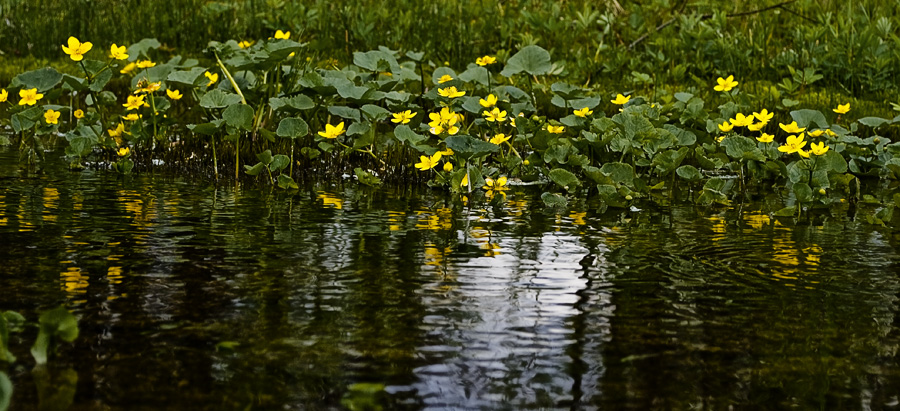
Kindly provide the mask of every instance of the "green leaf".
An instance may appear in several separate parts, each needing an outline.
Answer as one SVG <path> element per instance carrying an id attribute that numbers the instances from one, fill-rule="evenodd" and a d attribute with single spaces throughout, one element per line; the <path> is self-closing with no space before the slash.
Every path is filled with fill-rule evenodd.
<path id="1" fill-rule="evenodd" d="M 523 48 L 509 59 L 505 67 L 500 75 L 507 77 L 523 72 L 536 76 L 547 74 L 551 68 L 551 60 L 549 52 L 539 46 L 531 45 Z"/>
<path id="2" fill-rule="evenodd" d="M 297 110 L 307 110 L 315 107 L 315 102 L 308 96 L 303 94 L 299 94 L 292 97 L 274 97 L 269 99 L 269 103 L 273 110 L 277 111 L 285 107 Z"/>
<path id="3" fill-rule="evenodd" d="M 297 184 L 293 179 L 293 178 L 285 174 L 280 174 L 277 178 L 277 184 L 279 188 L 286 189 L 297 189 L 299 188 Z"/>
<path id="4" fill-rule="evenodd" d="M 257 159 L 265 165 L 270 165 L 272 162 L 274 158 L 270 149 L 258 154 L 257 155 Z"/>
<path id="5" fill-rule="evenodd" d="M 420 135 L 411 130 L 409 126 L 405 125 L 398 125 L 394 130 L 394 135 L 396 139 L 402 143 L 407 142 L 412 145 L 416 145 L 428 139 L 426 136 Z"/>
<path id="6" fill-rule="evenodd" d="M 458 79 L 464 82 L 469 83 L 478 83 L 483 85 L 487 85 L 490 77 L 490 73 L 486 68 L 481 66 L 474 65 L 465 71 L 459 74 Z"/>
<path id="7" fill-rule="evenodd" d="M 567 204 L 567 199 L 563 196 L 559 194 L 549 192 L 545 192 L 540 196 L 546 206 L 551 207 L 565 207 Z"/>
<path id="8" fill-rule="evenodd" d="M 245 169 L 245 173 L 252 176 L 256 176 L 262 172 L 265 168 L 265 164 L 261 162 L 258 163 L 252 166 L 246 165 L 244 165 Z"/>
<path id="9" fill-rule="evenodd" d="M 695 167 L 691 165 L 682 165 L 676 169 L 676 173 L 682 178 L 689 181 L 696 181 L 701 179 L 702 175 L 699 170 Z"/>
<path id="10" fill-rule="evenodd" d="M 821 129 L 827 129 L 829 126 L 825 117 L 819 110 L 803 109 L 801 110 L 792 111 L 790 114 L 793 120 L 797 122 L 798 126 L 802 128 L 810 127 L 813 122 Z"/>
<path id="11" fill-rule="evenodd" d="M 151 49 L 157 49 L 162 45 L 157 39 L 153 38 L 145 38 L 137 42 L 128 47 L 129 61 L 135 61 L 142 55 L 145 57 L 150 58 L 147 52 Z"/>
<path id="12" fill-rule="evenodd" d="M 774 215 L 777 217 L 793 217 L 797 212 L 797 208 L 795 207 L 785 207 L 775 212 Z"/>
<path id="13" fill-rule="evenodd" d="M 858 120 L 859 123 L 872 128 L 876 128 L 883 125 L 891 122 L 892 121 L 884 118 L 872 117 L 865 117 Z"/>
<path id="14" fill-rule="evenodd" d="M 696 135 L 692 132 L 678 127 L 670 124 L 665 124 L 662 128 L 668 131 L 675 136 L 678 142 L 678 145 L 685 146 L 690 146 L 694 144 L 697 139 Z"/>
<path id="15" fill-rule="evenodd" d="M 494 144 L 466 135 L 456 135 L 445 138 L 447 139 L 445 140 L 447 147 L 453 150 L 455 154 L 466 160 L 499 151 L 500 147 Z"/>
<path id="16" fill-rule="evenodd" d="M 250 130 L 253 125 L 254 110 L 248 105 L 240 103 L 237 103 L 230 105 L 222 112 L 222 116 L 228 125 L 241 128 L 245 130 Z"/>
<path id="17" fill-rule="evenodd" d="M 796 197 L 799 202 L 803 203 L 807 203 L 813 201 L 813 193 L 811 187 L 806 183 L 801 182 L 799 183 L 795 183 L 792 188 Z"/>
<path id="18" fill-rule="evenodd" d="M 388 117 L 391 113 L 386 109 L 375 105 L 367 104 L 361 107 L 361 111 L 366 114 L 367 118 L 371 121 L 380 121 Z"/>
<path id="19" fill-rule="evenodd" d="M 552 181 L 570 192 L 575 191 L 581 185 L 581 181 L 571 172 L 567 170 L 559 168 L 555 168 L 549 172 L 549 177 Z"/>
<path id="20" fill-rule="evenodd" d="M 358 167 L 354 169 L 354 173 L 360 183 L 365 185 L 372 186 L 377 186 L 382 184 L 382 180 L 361 168 Z"/>
<path id="21" fill-rule="evenodd" d="M 294 117 L 289 117 L 281 120 L 276 131 L 276 134 L 281 137 L 294 139 L 305 136 L 309 133 L 309 128 L 307 123 L 303 119 Z"/>
<path id="22" fill-rule="evenodd" d="M 167 76 L 166 81 L 172 83 L 178 83 L 189 86 L 193 86 L 198 85 L 200 78 L 207 69 L 200 67 L 194 67 L 187 71 L 174 71 Z"/>
<path id="23" fill-rule="evenodd" d="M 356 122 L 361 122 L 361 115 L 360 110 L 344 106 L 328 106 L 328 112 L 333 115 L 346 119 L 352 120 Z"/>
<path id="24" fill-rule="evenodd" d="M 8 377 L 4 372 L 0 371 L 0 411 L 7 411 L 10 405 L 13 394 L 13 387 L 12 383 Z"/>
<path id="25" fill-rule="evenodd" d="M 16 88 L 31 89 L 36 88 L 39 93 L 45 92 L 56 86 L 62 80 L 63 75 L 53 68 L 49 67 L 43 68 L 23 73 L 15 76 L 10 84 L 9 88 Z"/>
<path id="26" fill-rule="evenodd" d="M 631 185 L 634 178 L 634 168 L 629 164 L 614 162 L 604 164 L 601 168 L 601 172 L 609 177 L 617 183 L 622 184 Z"/>
<path id="27" fill-rule="evenodd" d="M 193 132 L 199 134 L 210 136 L 215 135 L 219 131 L 221 124 L 217 124 L 213 122 L 208 123 L 196 124 L 187 125 L 187 128 Z"/>
<path id="28" fill-rule="evenodd" d="M 60 340 L 67 342 L 71 342 L 75 340 L 79 333 L 77 319 L 67 310 L 61 306 L 43 313 L 39 318 L 39 326 L 40 330 L 36 341 L 31 350 L 32 355 L 39 366 L 47 363 L 48 355 L 48 350 L 51 350 L 55 341 Z"/>
<path id="29" fill-rule="evenodd" d="M 725 148 L 727 155 L 733 159 L 738 160 L 749 160 L 764 161 L 765 158 L 760 149 L 759 150 L 755 141 L 747 137 L 736 135 L 732 135 L 725 138 L 721 143 Z"/>
<path id="30" fill-rule="evenodd" d="M 0 361 L 4 361 L 6 362 L 13 363 L 17 360 L 8 349 L 9 345 L 9 340 L 10 326 L 8 325 L 8 321 L 5 315 L 0 314 Z"/>
<path id="31" fill-rule="evenodd" d="M 290 164 L 290 159 L 287 155 L 279 154 L 273 157 L 269 167 L 271 171 L 278 171 L 287 168 Z"/>
<path id="32" fill-rule="evenodd" d="M 242 101 L 239 95 L 232 93 L 228 93 L 218 89 L 213 89 L 202 96 L 199 103 L 202 108 L 213 109 L 224 108 L 240 102 Z"/>

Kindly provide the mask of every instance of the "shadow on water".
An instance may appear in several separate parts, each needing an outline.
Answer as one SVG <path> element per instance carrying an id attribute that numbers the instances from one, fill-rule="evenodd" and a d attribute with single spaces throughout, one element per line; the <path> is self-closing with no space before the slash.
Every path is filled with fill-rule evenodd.
<path id="1" fill-rule="evenodd" d="M 82 334 L 45 368 L 35 369 L 26 349 L 33 333 L 16 334 L 10 344 L 19 362 L 1 367 L 15 386 L 11 409 L 413 409 L 565 409 L 884 408 L 898 405 L 900 392 L 896 308 L 899 286 L 895 235 L 844 217 L 819 216 L 795 224 L 769 217 L 778 207 L 764 201 L 739 208 L 678 207 L 597 213 L 597 204 L 577 202 L 568 210 L 546 209 L 536 192 L 512 190 L 503 206 L 465 205 L 428 189 L 365 189 L 352 184 L 315 186 L 291 193 L 259 188 L 233 189 L 165 175 L 117 176 L 106 172 L 49 170 L 37 176 L 19 170 L 10 151 L 0 151 L 0 310 L 16 310 L 29 317 L 61 303 L 78 315 Z"/>

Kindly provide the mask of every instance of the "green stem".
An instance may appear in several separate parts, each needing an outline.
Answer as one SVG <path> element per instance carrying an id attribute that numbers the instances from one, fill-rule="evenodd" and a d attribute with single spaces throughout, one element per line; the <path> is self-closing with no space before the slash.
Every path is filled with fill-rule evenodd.
<path id="1" fill-rule="evenodd" d="M 219 66 L 228 79 L 233 88 L 241 98 L 243 104 L 248 104 L 246 99 L 231 74 L 227 69 L 218 56 L 217 52 L 214 52 L 214 55 Z"/>

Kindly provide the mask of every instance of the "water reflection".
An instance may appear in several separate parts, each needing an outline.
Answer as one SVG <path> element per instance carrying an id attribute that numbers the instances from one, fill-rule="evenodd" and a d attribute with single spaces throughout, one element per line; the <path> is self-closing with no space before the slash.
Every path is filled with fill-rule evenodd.
<path id="1" fill-rule="evenodd" d="M 338 408 L 353 383 L 384 388 L 384 395 L 369 396 L 387 409 L 532 409 L 841 408 L 881 408 L 898 404 L 899 387 L 896 240 L 851 218 L 826 216 L 796 223 L 771 217 L 778 205 L 764 201 L 743 207 L 710 209 L 688 207 L 597 213 L 598 204 L 577 202 L 566 210 L 547 209 L 534 191 L 508 190 L 501 206 L 487 205 L 475 195 L 465 203 L 429 190 L 321 186 L 290 193 L 260 188 L 217 188 L 166 176 L 122 177 L 89 171 L 48 177 L 7 173 L 0 188 L 0 278 L 4 291 L 0 310 L 15 309 L 33 318 L 40 310 L 63 302 L 81 318 L 82 336 L 73 347 L 63 349 L 54 373 L 72 368 L 78 388 L 72 400 L 75 408 L 165 409 Z M 21 367 L 7 370 L 16 385 L 16 409 L 37 409 L 49 385 L 66 394 L 64 387 Z M 28 359 L 26 340 L 12 341 L 21 363 Z"/>

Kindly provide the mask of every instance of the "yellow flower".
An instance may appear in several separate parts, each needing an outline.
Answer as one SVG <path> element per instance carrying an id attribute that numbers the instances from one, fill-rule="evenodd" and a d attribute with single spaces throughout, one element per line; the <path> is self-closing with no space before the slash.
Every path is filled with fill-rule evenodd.
<path id="1" fill-rule="evenodd" d="M 792 135 L 788 136 L 785 144 L 778 147 L 779 151 L 789 154 L 800 151 L 808 143 L 804 139 L 804 134 L 800 133 L 802 134 L 796 135 Z"/>
<path id="2" fill-rule="evenodd" d="M 438 83 L 441 84 L 448 82 L 453 80 L 453 77 L 447 74 L 446 74 L 439 78 Z"/>
<path id="3" fill-rule="evenodd" d="M 240 48 L 245 49 L 251 47 L 253 43 L 245 40 L 246 41 L 242 41 L 238 44 Z"/>
<path id="4" fill-rule="evenodd" d="M 779 126 L 784 132 L 794 134 L 803 132 L 807 128 L 799 128 L 796 122 L 797 121 L 795 121 L 788 124 L 783 124 L 779 123 Z"/>
<path id="5" fill-rule="evenodd" d="M 583 118 L 593 113 L 594 112 L 587 107 L 585 107 L 579 110 L 574 110 L 574 115 L 578 117 L 582 117 Z"/>
<path id="6" fill-rule="evenodd" d="M 124 60 L 128 59 L 129 55 L 127 53 L 127 48 L 124 46 L 117 46 L 114 42 L 110 48 L 109 58 L 119 60 Z"/>
<path id="7" fill-rule="evenodd" d="M 60 116 L 60 112 L 49 109 L 44 114 L 45 122 L 48 124 L 58 124 L 58 120 Z"/>
<path id="8" fill-rule="evenodd" d="M 8 91 L 4 89 L 0 89 L 0 102 L 6 102 L 8 98 Z"/>
<path id="9" fill-rule="evenodd" d="M 496 58 L 491 56 L 484 56 L 476 59 L 476 64 L 480 66 L 484 66 L 488 65 L 493 64 L 496 62 Z"/>
<path id="10" fill-rule="evenodd" d="M 552 134 L 560 134 L 564 133 L 566 127 L 562 126 L 558 126 L 548 125 L 547 127 L 547 131 Z"/>
<path id="11" fill-rule="evenodd" d="M 180 100 L 183 96 L 180 92 L 179 90 L 170 89 L 166 89 L 166 93 L 169 98 L 173 100 Z"/>
<path id="12" fill-rule="evenodd" d="M 631 96 L 625 96 L 621 94 L 617 94 L 616 98 L 610 101 L 614 104 L 620 105 L 624 105 L 630 101 Z"/>
<path id="13" fill-rule="evenodd" d="M 31 89 L 20 89 L 19 94 L 20 98 L 19 105 L 27 105 L 31 106 L 35 105 L 37 101 L 43 97 L 43 94 L 37 92 L 36 87 Z"/>
<path id="14" fill-rule="evenodd" d="M 448 148 L 444 149 L 446 150 L 440 151 L 443 156 L 450 156 L 454 155 L 454 153 L 452 149 Z"/>
<path id="15" fill-rule="evenodd" d="M 153 83 L 149 83 L 145 86 L 144 87 L 140 87 L 141 82 L 138 84 L 139 88 L 133 92 L 135 93 L 133 94 L 144 93 L 152 93 L 159 90 L 161 87 L 161 82 L 157 82 Z"/>
<path id="16" fill-rule="evenodd" d="M 459 91 L 455 86 L 451 86 L 446 88 L 440 89 L 438 90 L 438 94 L 443 97 L 452 98 L 460 97 L 465 95 L 465 91 Z"/>
<path id="17" fill-rule="evenodd" d="M 468 186 L 468 173 L 466 173 L 463 177 L 460 183 L 460 187 Z"/>
<path id="18" fill-rule="evenodd" d="M 733 75 L 730 75 L 726 78 L 719 77 L 717 80 L 717 84 L 714 88 L 715 91 L 722 91 L 727 92 L 731 90 L 740 83 L 736 82 L 738 81 L 734 81 Z"/>
<path id="19" fill-rule="evenodd" d="M 135 121 L 139 119 L 141 117 L 136 113 L 132 113 L 125 116 L 123 116 L 123 119 L 127 121 Z"/>
<path id="20" fill-rule="evenodd" d="M 420 163 L 416 163 L 415 167 L 423 171 L 429 170 L 435 167 L 438 163 L 441 157 L 442 156 L 440 152 L 436 152 L 435 154 L 430 157 L 424 155 L 420 156 Z"/>
<path id="21" fill-rule="evenodd" d="M 487 108 L 494 106 L 497 102 L 497 98 L 494 94 L 490 94 L 485 98 L 487 99 L 480 99 L 479 102 L 482 107 Z"/>
<path id="22" fill-rule="evenodd" d="M 837 135 L 837 133 L 836 133 L 830 129 L 826 129 L 825 131 L 828 136 L 832 137 L 836 137 Z"/>
<path id="23" fill-rule="evenodd" d="M 765 108 L 758 112 L 754 112 L 753 115 L 757 120 L 764 124 L 771 120 L 774 115 L 774 113 L 772 113 L 768 112 Z"/>
<path id="24" fill-rule="evenodd" d="M 277 39 L 289 39 L 291 34 L 291 32 L 290 31 L 284 32 L 281 30 L 277 30 L 274 36 L 276 40 Z"/>
<path id="25" fill-rule="evenodd" d="M 453 164 L 449 162 L 446 162 L 443 167 L 443 169 L 445 172 L 449 172 L 453 170 Z"/>
<path id="26" fill-rule="evenodd" d="M 726 121 L 721 124 L 718 124 L 718 128 L 723 132 L 729 132 L 733 129 L 734 125 L 728 121 Z"/>
<path id="27" fill-rule="evenodd" d="M 134 62 L 130 62 L 132 63 L 129 63 L 121 70 L 120 71 L 121 74 L 127 74 L 133 70 L 137 65 L 138 64 Z"/>
<path id="28" fill-rule="evenodd" d="M 117 153 L 120 157 L 124 157 L 130 154 L 130 149 L 127 147 L 123 147 L 119 149 L 118 149 Z"/>
<path id="29" fill-rule="evenodd" d="M 759 137 L 757 139 L 758 141 L 764 143 L 769 143 L 773 141 L 774 136 L 770 134 L 764 133 Z"/>
<path id="30" fill-rule="evenodd" d="M 495 107 L 490 111 L 485 110 L 482 114 L 485 116 L 487 121 L 492 122 L 496 121 L 501 122 L 506 121 L 507 111 L 501 111 L 499 108 Z"/>
<path id="31" fill-rule="evenodd" d="M 208 71 L 203 74 L 209 79 L 209 84 L 208 82 L 207 87 L 211 86 L 217 82 L 219 78 L 219 77 L 217 73 L 211 73 Z"/>
<path id="32" fill-rule="evenodd" d="M 429 122 L 429 126 L 436 128 L 444 125 L 449 126 L 453 126 L 459 119 L 456 113 L 451 111 L 448 107 L 443 107 L 439 113 L 430 113 L 429 118 L 433 121 Z"/>
<path id="33" fill-rule="evenodd" d="M 825 133 L 825 131 L 820 129 L 818 130 L 809 131 L 807 134 L 811 137 L 816 138 L 814 137 L 819 137 Z"/>
<path id="34" fill-rule="evenodd" d="M 78 109 L 73 112 L 73 116 L 77 119 L 81 119 L 84 118 L 85 115 L 83 110 L 79 109 Z"/>
<path id="35" fill-rule="evenodd" d="M 798 150 L 797 152 L 801 157 L 805 158 L 809 158 L 810 154 L 810 152 L 805 150 Z"/>
<path id="36" fill-rule="evenodd" d="M 125 106 L 127 110 L 135 110 L 140 108 L 145 103 L 144 99 L 144 95 L 135 96 L 130 94 L 127 99 L 127 103 L 123 104 L 124 108 Z"/>
<path id="37" fill-rule="evenodd" d="M 496 180 L 496 181 L 489 177 L 485 179 L 485 184 L 482 188 L 486 190 L 505 190 L 509 188 L 506 187 L 507 181 L 507 177 L 503 176 Z"/>
<path id="38" fill-rule="evenodd" d="M 813 143 L 810 145 L 810 149 L 811 153 L 817 156 L 823 155 L 828 151 L 830 147 L 826 146 L 824 142 L 819 142 L 821 143 Z"/>
<path id="39" fill-rule="evenodd" d="M 326 124 L 326 130 L 317 133 L 321 136 L 329 139 L 333 139 L 339 136 L 345 132 L 344 127 L 344 122 L 340 122 L 337 126 L 333 126 L 330 124 Z"/>
<path id="40" fill-rule="evenodd" d="M 747 126 L 749 131 L 760 131 L 764 126 L 765 128 L 766 123 L 761 122 L 759 123 L 752 124 Z"/>
<path id="41" fill-rule="evenodd" d="M 67 41 L 68 47 L 65 45 L 62 46 L 63 51 L 74 61 L 80 61 L 83 59 L 83 55 L 87 53 L 92 47 L 92 43 L 89 42 L 81 43 L 77 38 L 70 36 Z"/>
<path id="42" fill-rule="evenodd" d="M 392 122 L 397 123 L 405 124 L 409 123 L 412 118 L 414 118 L 417 113 L 414 113 L 410 110 L 405 110 L 407 111 L 396 113 L 392 113 L 393 119 L 391 119 Z"/>
<path id="43" fill-rule="evenodd" d="M 116 128 L 117 129 L 108 129 L 108 132 L 111 137 L 116 138 L 120 138 L 123 133 L 125 128 L 123 123 L 119 123 Z"/>
<path id="44" fill-rule="evenodd" d="M 848 103 L 841 105 L 839 104 L 837 108 L 832 110 L 836 113 L 841 114 L 845 114 L 850 111 L 850 103 Z"/>
<path id="45" fill-rule="evenodd" d="M 157 64 L 149 60 L 141 60 L 136 63 L 137 68 L 148 68 L 153 67 Z"/>
<path id="46" fill-rule="evenodd" d="M 735 127 L 745 127 L 751 125 L 753 122 L 754 116 L 746 116 L 741 113 L 737 113 L 734 119 L 731 119 L 731 124 Z"/>
<path id="47" fill-rule="evenodd" d="M 497 134 L 492 138 L 490 139 L 490 143 L 497 145 L 501 145 L 502 143 L 507 142 L 510 138 L 510 136 L 506 136 L 505 134 Z"/>

